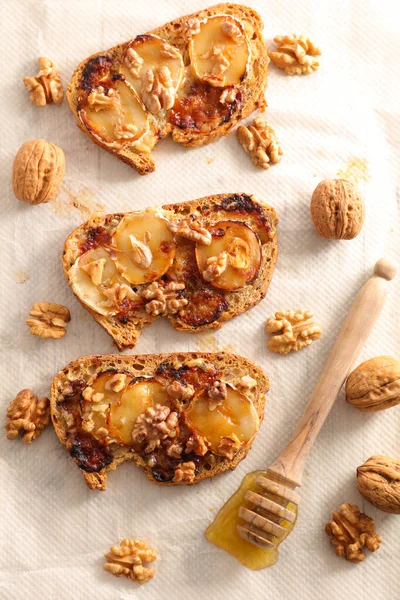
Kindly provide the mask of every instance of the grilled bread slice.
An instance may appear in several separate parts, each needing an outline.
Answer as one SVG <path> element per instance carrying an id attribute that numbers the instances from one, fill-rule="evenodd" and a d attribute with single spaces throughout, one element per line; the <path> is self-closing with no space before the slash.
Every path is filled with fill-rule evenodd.
<path id="1" fill-rule="evenodd" d="M 266 293 L 273 274 L 278 252 L 276 228 L 277 218 L 275 210 L 244 193 L 215 195 L 138 212 L 107 215 L 97 214 L 73 231 L 66 240 L 62 260 L 65 277 L 80 302 L 112 337 L 120 350 L 134 347 L 143 327 L 149 325 L 159 316 L 167 316 L 176 330 L 192 332 L 221 328 L 222 324 L 259 303 Z"/>
<path id="2" fill-rule="evenodd" d="M 263 108 L 269 58 L 266 45 L 262 36 L 263 23 L 259 15 L 251 8 L 241 5 L 222 3 L 180 18 L 103 52 L 90 56 L 77 67 L 67 88 L 67 99 L 81 129 L 96 143 L 136 169 L 142 175 L 155 171 L 155 166 L 151 151 L 159 140 L 171 134 L 174 141 L 190 149 L 212 142 L 229 133 L 237 123 L 258 108 Z"/>
<path id="3" fill-rule="evenodd" d="M 261 369 L 246 358 L 221 352 L 141 355 L 104 355 L 83 357 L 71 362 L 54 377 L 51 390 L 51 413 L 53 425 L 61 442 L 81 470 L 90 489 L 105 490 L 108 473 L 123 462 L 132 460 L 141 467 L 150 481 L 164 485 L 192 484 L 234 468 L 247 454 L 263 419 L 265 395 L 269 388 L 269 381 Z"/>

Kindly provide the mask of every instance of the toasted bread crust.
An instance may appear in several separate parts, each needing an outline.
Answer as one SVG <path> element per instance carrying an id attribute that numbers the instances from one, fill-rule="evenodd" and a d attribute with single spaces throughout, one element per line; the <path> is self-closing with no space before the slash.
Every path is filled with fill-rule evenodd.
<path id="1" fill-rule="evenodd" d="M 278 254 L 278 242 L 276 228 L 278 221 L 277 216 L 273 208 L 258 201 L 254 197 L 244 194 L 231 194 L 227 193 L 204 197 L 199 199 L 175 204 L 165 205 L 161 208 L 183 216 L 198 211 L 205 225 L 227 219 L 240 221 L 246 223 L 257 233 L 261 232 L 265 237 L 265 226 L 269 228 L 269 238 L 263 241 L 261 265 L 256 278 L 251 285 L 240 290 L 230 292 L 226 291 L 223 296 L 229 306 L 215 320 L 209 323 L 195 327 L 184 322 L 175 315 L 167 316 L 173 326 L 177 330 L 197 333 L 208 329 L 218 329 L 222 327 L 223 323 L 248 310 L 260 302 L 265 296 L 271 281 Z M 119 350 L 135 346 L 143 328 L 149 325 L 157 318 L 148 314 L 144 308 L 139 308 L 126 322 L 121 323 L 116 316 L 104 316 L 97 313 L 82 303 L 77 295 L 82 305 L 105 330 L 111 335 Z M 70 258 L 67 250 L 70 245 L 79 245 L 79 241 L 86 235 L 89 226 L 87 221 L 73 231 L 66 240 L 62 259 L 64 275 L 71 286 L 68 273 L 73 263 Z M 115 215 L 106 215 L 110 217 Z"/>
<path id="2" fill-rule="evenodd" d="M 50 404 L 52 421 L 57 435 L 62 445 L 70 452 L 68 434 L 63 416 L 62 405 L 62 391 L 65 385 L 75 380 L 87 382 L 93 375 L 110 370 L 115 370 L 135 376 L 154 376 L 161 363 L 177 360 L 183 363 L 191 359 L 201 359 L 211 362 L 219 371 L 222 379 L 235 385 L 242 376 L 249 375 L 257 381 L 256 387 L 245 393 L 253 402 L 261 423 L 264 415 L 265 394 L 269 389 L 269 380 L 260 368 L 249 360 L 241 356 L 224 353 L 196 353 L 177 353 L 121 356 L 117 355 L 98 355 L 82 357 L 71 362 L 55 376 L 52 383 Z M 134 461 L 136 465 L 141 467 L 150 481 L 160 485 L 181 485 L 185 483 L 176 483 L 169 481 L 161 483 L 154 478 L 151 467 L 143 460 L 142 456 L 130 448 L 113 444 L 111 448 L 112 460 L 104 468 L 97 472 L 87 472 L 81 468 L 82 473 L 89 488 L 94 489 L 105 490 L 109 471 L 116 469 L 118 465 L 126 461 Z M 200 459 L 198 470 L 194 480 L 189 485 L 195 484 L 206 478 L 212 477 L 227 470 L 233 470 L 240 461 L 244 459 L 251 447 L 252 441 L 247 446 L 239 451 L 232 460 L 221 457 L 211 468 L 207 461 Z"/>
<path id="3" fill-rule="evenodd" d="M 262 35 L 263 23 L 258 13 L 251 8 L 237 4 L 221 3 L 174 20 L 146 33 L 156 35 L 177 47 L 182 53 L 188 45 L 183 36 L 183 25 L 190 18 L 206 19 L 211 16 L 221 14 L 230 15 L 237 18 L 244 24 L 252 55 L 246 76 L 240 87 L 242 98 L 241 102 L 228 121 L 217 126 L 208 132 L 198 132 L 191 129 L 183 130 L 167 121 L 165 116 L 150 117 L 158 130 L 160 139 L 171 133 L 174 141 L 181 144 L 186 148 L 195 148 L 215 141 L 221 137 L 229 134 L 236 125 L 258 108 L 265 106 L 264 96 L 267 82 L 268 65 L 269 61 L 267 48 Z M 79 128 L 91 138 L 97 145 L 114 154 L 121 160 L 136 169 L 139 174 L 143 175 L 155 171 L 155 164 L 151 154 L 140 152 L 135 152 L 126 145 L 122 148 L 111 148 L 90 132 L 82 123 L 79 117 L 79 99 L 81 91 L 80 83 L 83 71 L 88 62 L 99 56 L 105 55 L 114 57 L 118 60 L 131 39 L 108 50 L 92 55 L 80 63 L 74 72 L 71 81 L 68 85 L 66 94 L 69 105 L 77 120 Z"/>

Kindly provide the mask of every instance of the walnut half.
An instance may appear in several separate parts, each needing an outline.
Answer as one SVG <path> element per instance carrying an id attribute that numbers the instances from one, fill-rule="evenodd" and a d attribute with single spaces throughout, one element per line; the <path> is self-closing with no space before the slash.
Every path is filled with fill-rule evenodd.
<path id="1" fill-rule="evenodd" d="M 271 164 L 275 164 L 280 162 L 283 153 L 274 129 L 261 117 L 254 118 L 253 125 L 246 126 L 242 125 L 237 128 L 237 139 L 251 159 L 254 165 L 259 168 L 265 169 L 269 169 Z"/>
<path id="2" fill-rule="evenodd" d="M 24 77 L 23 81 L 25 86 L 30 93 L 30 101 L 40 108 L 51 103 L 59 104 L 63 101 L 64 94 L 59 72 L 51 61 L 43 56 L 38 59 L 39 67 L 39 73 L 34 77 Z"/>
<path id="3" fill-rule="evenodd" d="M 292 34 L 292 35 L 275 36 L 274 41 L 278 46 L 277 50 L 268 54 L 275 66 L 285 71 L 286 74 L 291 75 L 309 74 L 318 69 L 320 64 L 317 56 L 321 55 L 321 50 L 307 37 L 303 35 Z"/>
<path id="4" fill-rule="evenodd" d="M 312 342 L 320 337 L 322 333 L 321 329 L 314 324 L 313 319 L 313 314 L 310 310 L 300 309 L 296 311 L 291 310 L 284 312 L 277 312 L 274 317 L 268 319 L 266 325 L 266 330 L 268 334 L 273 334 L 268 343 L 268 348 L 273 352 L 282 354 L 286 354 L 292 351 L 297 351 L 310 345 Z"/>
<path id="5" fill-rule="evenodd" d="M 348 561 L 356 563 L 363 561 L 366 558 L 362 549 L 365 546 L 369 551 L 374 552 L 380 547 L 381 540 L 380 535 L 376 533 L 374 520 L 365 514 L 360 512 L 357 506 L 347 503 L 343 503 L 339 508 L 339 512 L 332 512 L 333 519 L 325 526 L 325 531 L 331 538 L 331 544 L 335 547 L 335 551 L 338 556 L 342 556 Z"/>
<path id="6" fill-rule="evenodd" d="M 147 542 L 143 540 L 126 538 L 122 540 L 120 545 L 113 545 L 105 556 L 107 562 L 103 565 L 103 569 L 117 577 L 124 576 L 132 580 L 141 584 L 145 583 L 154 577 L 155 571 L 153 567 L 147 567 L 142 563 L 150 563 L 155 561 L 157 557 L 157 549 L 151 548 Z"/>
<path id="7" fill-rule="evenodd" d="M 11 440 L 16 438 L 21 430 L 22 434 L 22 439 L 25 443 L 30 444 L 40 436 L 46 426 L 50 421 L 49 399 L 45 397 L 39 401 L 37 396 L 33 394 L 29 389 L 22 389 L 10 403 L 7 410 L 7 421 L 5 425 L 7 432 L 7 438 Z"/>
<path id="8" fill-rule="evenodd" d="M 66 334 L 66 325 L 70 320 L 71 318 L 69 310 L 65 307 L 56 303 L 43 302 L 39 302 L 34 304 L 29 314 L 34 318 L 27 318 L 26 324 L 30 327 L 30 333 L 32 334 L 46 339 L 51 338 L 58 339 L 62 337 Z"/>

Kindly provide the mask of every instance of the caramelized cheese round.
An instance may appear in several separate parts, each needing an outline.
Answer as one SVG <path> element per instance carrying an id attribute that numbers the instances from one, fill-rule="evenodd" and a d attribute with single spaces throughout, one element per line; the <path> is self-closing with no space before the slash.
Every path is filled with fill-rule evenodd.
<path id="1" fill-rule="evenodd" d="M 80 118 L 86 128 L 102 141 L 113 146 L 122 146 L 138 140 L 148 131 L 149 127 L 147 114 L 136 92 L 123 80 L 117 80 L 111 85 L 117 101 L 114 107 L 101 104 L 91 106 L 87 100 L 79 112 Z M 135 126 L 136 132 L 128 137 L 124 137 L 123 129 L 129 126 Z M 102 89 L 108 90 L 101 85 L 92 89 L 92 94 L 100 93 Z"/>
<path id="2" fill-rule="evenodd" d="M 259 427 L 259 418 L 256 410 L 251 400 L 233 386 L 227 385 L 227 396 L 221 405 L 217 406 L 214 410 L 210 410 L 210 400 L 206 392 L 202 392 L 194 398 L 187 410 L 185 412 L 185 418 L 188 425 L 209 442 L 211 450 L 215 453 L 218 453 L 218 447 L 222 437 L 228 437 L 233 434 L 236 435 L 240 442 L 242 447 L 246 446 L 253 438 L 257 432 Z"/>
<path id="3" fill-rule="evenodd" d="M 114 261 L 106 248 L 99 246 L 99 247 L 88 251 L 79 257 L 69 271 L 69 278 L 71 286 L 74 292 L 81 301 L 96 312 L 102 315 L 108 316 L 116 314 L 118 310 L 117 306 L 104 294 L 105 290 L 110 288 L 116 284 L 127 286 L 126 281 L 122 278 L 117 269 Z"/>
<path id="4" fill-rule="evenodd" d="M 110 411 L 112 407 L 119 404 L 123 390 L 119 392 L 114 392 L 106 388 L 107 384 L 115 374 L 114 372 L 106 372 L 98 375 L 93 381 L 89 382 L 89 386 L 93 389 L 93 394 L 103 394 L 104 398 L 98 402 L 94 403 L 83 399 L 82 406 L 83 410 L 91 412 L 92 419 L 94 423 L 93 431 L 96 438 L 95 432 L 102 428 L 109 429 Z M 127 377 L 126 383 L 128 384 L 132 377 Z M 101 410 L 96 410 L 96 408 L 101 408 Z"/>
<path id="5" fill-rule="evenodd" d="M 250 56 L 250 47 L 246 38 L 242 23 L 233 17 L 226 15 L 216 15 L 201 23 L 199 33 L 192 36 L 188 46 L 192 70 L 195 76 L 199 79 L 205 81 L 214 87 L 222 87 L 238 85 L 245 77 Z M 238 34 L 232 37 L 226 32 L 232 29 Z"/>
<path id="6" fill-rule="evenodd" d="M 168 67 L 173 85 L 175 90 L 179 89 L 181 84 L 184 72 L 183 60 L 179 51 L 173 46 L 159 37 L 151 34 L 138 35 L 125 49 L 121 60 L 120 71 L 129 83 L 140 96 L 142 87 L 142 83 L 141 79 L 148 69 L 157 69 L 161 67 Z M 134 64 L 134 68 L 130 68 L 129 51 L 131 47 L 139 57 L 139 62 Z"/>
<path id="7" fill-rule="evenodd" d="M 208 246 L 196 244 L 196 258 L 198 267 L 201 274 L 205 272 L 208 266 L 207 259 L 220 256 L 222 252 L 227 252 L 227 262 L 225 270 L 216 278 L 208 282 L 214 287 L 226 290 L 238 290 L 250 284 L 258 274 L 261 262 L 261 246 L 258 236 L 244 223 L 237 221 L 222 221 L 215 224 L 210 230 L 212 234 L 212 243 Z"/>
<path id="8" fill-rule="evenodd" d="M 149 211 L 128 214 L 123 218 L 117 227 L 113 235 L 113 242 L 120 252 L 116 261 L 116 265 L 122 276 L 132 284 L 140 284 L 150 282 L 160 278 L 170 267 L 174 259 L 176 246 L 173 235 L 168 228 L 165 220 Z M 146 262 L 141 262 L 134 250 L 135 239 L 145 245 L 150 253 L 145 256 L 146 260 L 150 257 L 151 261 L 149 266 L 143 266 Z"/>
<path id="9" fill-rule="evenodd" d="M 121 444 L 130 446 L 132 443 L 132 434 L 134 422 L 138 416 L 146 411 L 146 409 L 157 404 L 168 404 L 168 396 L 164 387 L 157 381 L 151 378 L 147 378 L 143 380 L 134 380 L 130 382 L 121 396 L 119 403 L 111 405 L 109 421 L 109 430 L 110 436 Z"/>

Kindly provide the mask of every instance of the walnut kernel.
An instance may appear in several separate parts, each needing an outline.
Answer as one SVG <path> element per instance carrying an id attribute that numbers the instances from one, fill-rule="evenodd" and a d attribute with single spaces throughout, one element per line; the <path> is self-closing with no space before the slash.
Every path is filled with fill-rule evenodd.
<path id="1" fill-rule="evenodd" d="M 251 159 L 254 165 L 259 168 L 269 169 L 272 164 L 280 163 L 283 153 L 278 140 L 274 129 L 262 117 L 256 117 L 253 122 L 253 125 L 246 126 L 242 125 L 237 128 L 237 139 Z"/>
<path id="2" fill-rule="evenodd" d="M 193 453 L 199 456 L 203 456 L 208 452 L 208 447 L 205 439 L 201 436 L 195 434 L 190 437 L 186 443 L 185 452 L 189 454 Z"/>
<path id="3" fill-rule="evenodd" d="M 46 302 L 39 302 L 34 304 L 29 314 L 33 317 L 26 320 L 26 324 L 30 327 L 30 333 L 34 335 L 39 336 L 45 339 L 49 338 L 58 339 L 64 336 L 66 332 L 66 325 L 71 319 L 69 310 L 62 305 Z"/>
<path id="4" fill-rule="evenodd" d="M 107 562 L 103 565 L 103 569 L 115 576 L 124 576 L 141 584 L 146 583 L 155 576 L 155 568 L 144 566 L 144 563 L 154 562 L 157 557 L 157 550 L 150 547 L 146 541 L 137 539 L 123 539 L 120 545 L 113 545 L 105 556 Z"/>
<path id="5" fill-rule="evenodd" d="M 218 256 L 212 256 L 207 259 L 207 266 L 205 270 L 201 273 L 204 280 L 208 282 L 213 281 L 222 275 L 225 271 L 228 265 L 228 251 L 221 251 Z"/>
<path id="6" fill-rule="evenodd" d="M 241 446 L 239 438 L 235 434 L 231 434 L 230 436 L 221 437 L 219 444 L 217 448 L 217 453 L 231 460 L 232 460 L 239 450 Z"/>
<path id="7" fill-rule="evenodd" d="M 360 232 L 363 226 L 365 218 L 365 208 L 363 200 L 356 185 L 350 181 L 343 179 L 325 179 L 319 183 L 312 194 L 311 203 L 311 216 L 315 227 L 320 236 L 329 239 L 342 239 L 349 240 L 355 238 Z"/>
<path id="8" fill-rule="evenodd" d="M 294 34 L 290 35 L 276 36 L 273 41 L 278 45 L 277 50 L 268 54 L 276 67 L 284 70 L 286 74 L 292 75 L 309 74 L 318 69 L 320 65 L 319 61 L 316 57 L 321 55 L 321 51 L 307 36 Z"/>
<path id="9" fill-rule="evenodd" d="M 244 375 L 246 376 L 242 376 L 240 380 L 238 381 L 237 386 L 245 390 L 249 390 L 254 388 L 257 384 L 257 381 L 249 375 Z"/>
<path id="10" fill-rule="evenodd" d="M 300 309 L 296 311 L 290 310 L 283 312 L 277 312 L 274 317 L 268 319 L 266 325 L 266 331 L 270 334 L 277 334 L 272 336 L 268 342 L 268 347 L 272 352 L 276 352 L 282 354 L 287 354 L 292 351 L 298 351 L 310 345 L 312 342 L 320 337 L 322 333 L 321 329 L 314 324 L 313 319 L 313 314 L 310 310 Z"/>
<path id="11" fill-rule="evenodd" d="M 170 69 L 164 65 L 154 69 L 148 69 L 142 72 L 140 75 L 142 83 L 141 94 L 143 102 L 147 109 L 154 114 L 158 113 L 162 109 L 168 110 L 174 105 L 175 99 L 175 88 L 172 79 Z"/>
<path id="12" fill-rule="evenodd" d="M 179 292 L 186 288 L 184 282 L 178 282 L 172 281 L 168 283 L 159 282 L 155 281 L 145 288 L 142 293 L 142 297 L 147 301 L 145 308 L 146 312 L 153 316 L 165 316 L 178 313 L 177 312 L 182 308 L 188 304 L 188 300 L 180 296 Z"/>
<path id="13" fill-rule="evenodd" d="M 194 462 L 190 461 L 181 463 L 176 467 L 173 479 L 173 483 L 192 483 L 195 477 L 195 472 L 196 466 Z"/>
<path id="14" fill-rule="evenodd" d="M 195 18 L 190 18 L 184 22 L 183 27 L 183 33 L 184 37 L 189 38 L 193 36 L 193 35 L 197 35 L 200 31 L 200 23 L 199 19 Z"/>
<path id="15" fill-rule="evenodd" d="M 361 562 L 366 558 L 362 549 L 365 546 L 369 551 L 374 552 L 380 547 L 381 540 L 380 535 L 376 533 L 374 520 L 363 513 L 361 513 L 356 505 L 346 503 L 339 506 L 339 512 L 332 512 L 333 520 L 327 523 L 325 530 L 328 536 L 331 536 L 331 544 L 335 547 L 335 551 L 338 556 L 342 556 L 347 560 L 351 562 Z"/>
<path id="16" fill-rule="evenodd" d="M 175 399 L 184 401 L 188 400 L 193 397 L 195 392 L 194 388 L 190 383 L 185 386 L 180 383 L 180 382 L 175 380 L 175 381 L 168 385 L 167 390 L 168 395 Z"/>
<path id="17" fill-rule="evenodd" d="M 30 92 L 30 101 L 40 108 L 48 104 L 53 103 L 58 104 L 62 102 L 64 94 L 59 72 L 51 61 L 43 56 L 38 59 L 39 67 L 39 73 L 34 77 L 24 77 L 23 80 L 25 86 Z"/>
<path id="18" fill-rule="evenodd" d="M 50 421 L 50 416 L 49 399 L 44 397 L 39 401 L 37 396 L 33 394 L 29 389 L 24 389 L 19 392 L 14 400 L 11 401 L 7 410 L 7 421 L 5 427 L 7 431 L 7 438 L 11 440 L 16 438 L 21 430 L 22 432 L 22 439 L 25 443 L 30 444 L 40 436 L 46 426 Z"/>
<path id="19" fill-rule="evenodd" d="M 169 221 L 167 225 L 170 231 L 175 234 L 200 244 L 206 245 L 210 245 L 212 240 L 211 233 L 200 225 L 196 218 L 185 218 L 187 219 Z"/>
<path id="20" fill-rule="evenodd" d="M 134 424 L 132 434 L 132 439 L 135 444 L 145 444 L 144 450 L 146 454 L 153 452 L 156 448 L 160 446 L 161 442 L 169 438 L 176 438 L 178 430 L 178 416 L 177 412 L 171 412 L 169 407 L 157 404 L 153 407 L 147 408 L 145 412 L 137 417 Z"/>

